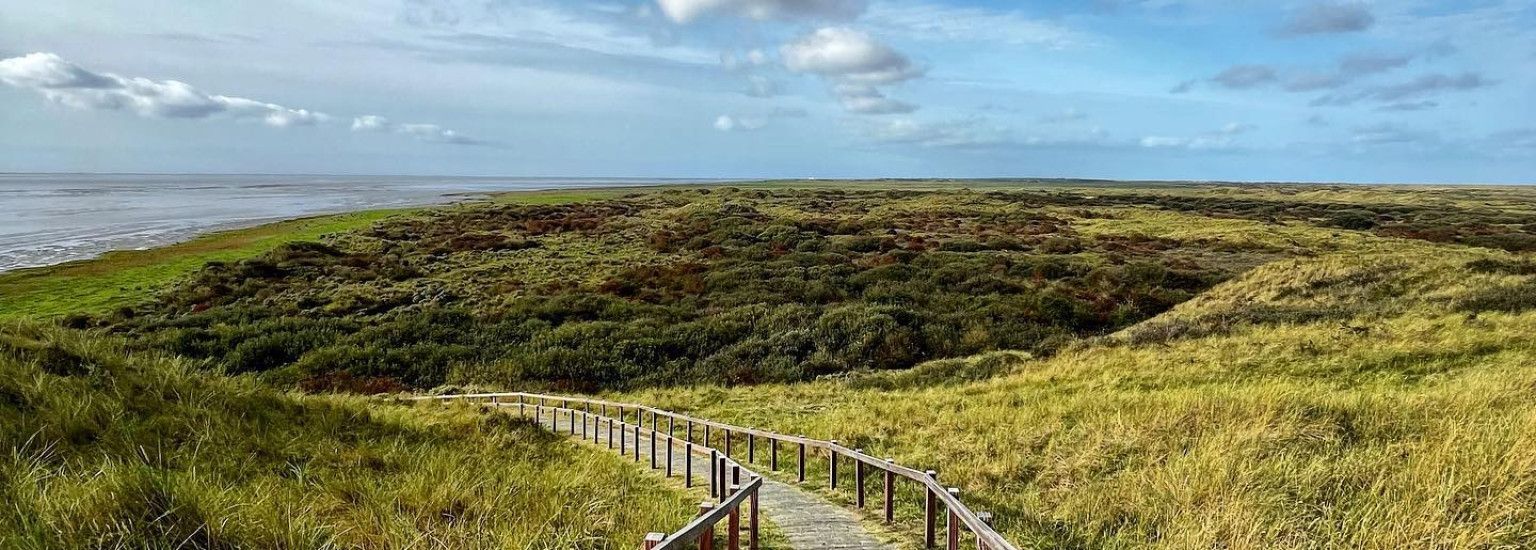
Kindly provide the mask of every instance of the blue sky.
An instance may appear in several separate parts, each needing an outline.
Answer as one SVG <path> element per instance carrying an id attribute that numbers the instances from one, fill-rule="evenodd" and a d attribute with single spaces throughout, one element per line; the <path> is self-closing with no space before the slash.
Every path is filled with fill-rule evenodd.
<path id="1" fill-rule="evenodd" d="M 1121 0 L 1067 1 L 925 0 L 276 0 L 259 3 L 108 0 L 0 1 L 0 171 L 183 172 L 686 177 L 1049 177 L 1390 182 L 1536 182 L 1536 4 L 1529 0 L 1377 1 Z"/>

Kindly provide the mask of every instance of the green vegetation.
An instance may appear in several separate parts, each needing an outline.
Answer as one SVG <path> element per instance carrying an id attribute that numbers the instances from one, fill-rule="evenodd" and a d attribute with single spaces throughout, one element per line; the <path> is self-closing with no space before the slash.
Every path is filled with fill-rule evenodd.
<path id="1" fill-rule="evenodd" d="M 66 314 L 103 313 L 145 301 L 174 281 L 195 272 L 211 261 L 232 261 L 258 255 L 285 243 L 315 239 L 326 234 L 367 227 L 374 222 L 405 211 L 379 210 L 285 221 L 251 228 L 219 232 L 174 245 L 146 250 L 111 252 L 95 259 L 0 274 L 0 318 L 61 316 Z"/>
<path id="2" fill-rule="evenodd" d="M 382 405 L 359 398 L 306 397 L 276 392 L 251 380 L 200 375 L 184 361 L 129 353 L 113 342 L 58 329 L 14 324 L 0 327 L 0 450 L 0 548 L 631 548 L 649 531 L 683 526 L 696 500 L 605 450 L 579 446 L 508 415 L 461 407 L 402 407 Z"/>
<path id="3" fill-rule="evenodd" d="M 381 220 L 419 211 L 415 209 L 386 209 L 327 215 L 277 222 L 249 228 L 216 232 L 181 243 L 145 250 L 114 251 L 93 259 L 51 266 L 0 273 L 0 319 L 24 317 L 59 317 L 70 314 L 104 314 L 153 299 L 156 294 L 212 262 L 233 262 L 266 253 L 283 244 L 320 239 L 326 235 L 364 229 Z M 627 192 L 621 189 L 586 189 L 510 193 L 497 196 L 496 201 L 531 204 L 553 204 L 613 196 Z"/>
<path id="4" fill-rule="evenodd" d="M 710 381 L 734 384 L 795 381 L 858 370 L 900 369 L 928 360 L 1008 348 L 1047 355 L 1075 338 L 1112 331 L 1150 317 L 1251 266 L 1306 250 L 1288 243 L 1226 240 L 1213 236 L 1183 239 L 1102 230 L 1102 224 L 1130 213 L 1041 207 L 1056 195 L 906 191 L 675 189 L 607 200 L 555 205 L 497 204 L 448 209 L 392 219 L 320 242 L 293 242 L 249 261 L 213 264 L 149 305 L 100 319 L 71 319 L 78 326 L 101 324 L 134 337 L 143 345 L 213 362 L 234 373 L 255 372 L 311 390 L 380 391 L 445 384 L 528 385 L 581 390 Z"/>
<path id="5" fill-rule="evenodd" d="M 111 300 L 82 300 L 63 291 L 13 296 L 21 277 L 0 277 L 0 313 L 64 314 L 64 325 L 117 334 L 132 353 L 61 330 L 19 326 L 0 339 L 0 365 L 34 370 L 0 379 L 0 421 L 13 452 L 0 477 L 24 517 L 58 517 L 81 542 L 144 514 L 128 496 L 182 487 L 197 513 L 164 529 L 237 513 L 252 518 L 214 523 L 228 539 L 258 545 L 332 540 L 336 545 L 400 546 L 426 531 L 469 537 L 417 513 L 379 504 L 397 498 L 424 499 L 425 487 L 455 468 L 506 472 L 486 489 L 532 484 L 528 507 L 555 498 L 609 501 L 652 480 L 627 477 L 543 487 L 534 480 L 549 453 L 585 457 L 516 423 L 462 410 L 440 413 L 384 407 L 353 396 L 300 397 L 270 389 L 375 393 L 453 385 L 524 390 L 596 391 L 735 423 L 828 438 L 907 464 L 935 469 L 980 509 L 994 512 L 1004 534 L 1028 548 L 1520 548 L 1536 544 L 1536 279 L 1536 189 L 1122 184 L 1077 182 L 905 182 L 871 181 L 555 193 L 395 215 L 301 235 L 280 230 L 263 246 L 147 275 L 140 289 L 86 284 Z M 632 544 L 634 532 L 688 511 L 672 492 L 658 491 L 654 510 L 608 510 L 610 531 L 577 535 Z M 67 356 L 168 366 L 123 390 Z M 357 449 L 438 466 L 373 472 L 343 467 Z M 523 522 L 485 511 L 499 542 L 520 540 Z M 135 418 L 124 433 L 84 426 L 72 419 Z M 29 541 L 46 540 L 38 522 L 10 525 Z M 288 452 L 330 477 L 296 476 Z M 546 530 L 584 526 L 548 510 Z M 596 456 L 585 467 L 605 476 L 625 475 Z M 902 493 L 905 526 L 912 527 L 916 493 Z M 36 289 L 72 285 L 33 271 Z M 303 510 L 302 522 L 277 522 L 285 505 Z M 181 454 L 133 451 L 169 440 Z M 225 414 L 213 410 L 250 411 L 257 401 L 281 412 Z M 58 412 L 35 416 L 28 408 L 45 401 Z M 191 366 L 238 376 L 196 376 Z"/>

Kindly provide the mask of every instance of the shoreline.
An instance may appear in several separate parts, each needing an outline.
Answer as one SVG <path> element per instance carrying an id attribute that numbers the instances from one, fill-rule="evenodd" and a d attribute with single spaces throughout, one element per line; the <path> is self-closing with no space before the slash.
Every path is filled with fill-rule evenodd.
<path id="1" fill-rule="evenodd" d="M 619 187 L 569 187 L 455 194 L 452 200 L 394 207 L 371 208 L 271 219 L 252 224 L 201 231 L 177 241 L 134 249 L 111 249 L 91 257 L 0 272 L 0 320 L 30 317 L 57 317 L 71 313 L 104 313 L 145 299 L 211 261 L 234 261 L 258 255 L 287 242 L 317 239 L 324 235 L 365 227 L 379 220 L 434 208 L 448 208 L 480 201 L 555 204 L 579 201 L 668 186 L 631 185 Z"/>

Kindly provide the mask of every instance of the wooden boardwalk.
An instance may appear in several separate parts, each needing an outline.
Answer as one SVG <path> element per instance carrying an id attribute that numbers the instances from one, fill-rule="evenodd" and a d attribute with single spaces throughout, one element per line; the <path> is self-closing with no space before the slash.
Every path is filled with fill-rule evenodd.
<path id="1" fill-rule="evenodd" d="M 790 485 L 765 478 L 760 493 L 761 511 L 766 518 L 777 526 L 787 540 L 788 548 L 794 550 L 893 550 L 898 547 L 882 542 L 852 511 L 828 501 L 817 495 Z M 617 449 L 620 442 L 624 445 L 623 456 L 636 457 L 636 444 L 640 446 L 638 467 L 649 467 L 649 438 L 643 438 L 638 442 L 632 437 L 615 438 L 611 447 Z M 546 414 L 541 424 L 560 434 L 570 434 L 571 428 L 569 416 Z M 709 456 L 705 453 L 694 457 L 693 464 L 697 483 L 708 484 L 707 464 Z M 686 460 L 682 452 L 683 446 L 674 446 L 673 461 L 674 474 L 680 477 L 686 468 Z M 605 429 L 597 429 L 595 444 L 607 448 L 611 446 Z M 594 445 L 591 430 L 585 438 L 578 420 L 576 437 Z"/>
<path id="2" fill-rule="evenodd" d="M 690 480 L 709 487 L 711 500 L 700 504 L 700 515 L 675 533 L 649 533 L 642 546 L 645 550 L 669 550 L 689 548 L 696 543 L 700 550 L 713 550 L 716 529 L 724 530 L 727 550 L 739 550 L 744 534 L 748 550 L 760 549 L 759 520 L 764 513 L 785 532 L 793 548 L 894 548 L 881 542 L 854 513 L 798 488 L 807 481 L 807 462 L 813 453 L 825 458 L 829 486 L 836 491 L 851 471 L 856 508 L 865 509 L 871 491 L 878 491 L 885 524 L 895 521 L 897 483 L 915 484 L 921 497 L 922 547 L 958 550 L 972 541 L 978 550 L 1019 550 L 992 526 L 992 514 L 974 511 L 961 500 L 961 489 L 941 485 L 934 470 L 919 470 L 830 441 L 731 425 L 634 403 L 622 403 L 582 397 L 511 392 L 415 397 L 407 401 L 448 403 L 457 402 L 506 407 L 514 414 L 533 418 L 550 430 L 618 451 L 651 468 L 668 470 L 667 475 L 683 475 L 692 466 Z M 800 485 L 779 484 L 756 473 L 760 447 L 767 447 L 767 468 L 778 472 L 786 450 Z M 745 452 L 732 453 L 733 443 L 745 443 Z"/>

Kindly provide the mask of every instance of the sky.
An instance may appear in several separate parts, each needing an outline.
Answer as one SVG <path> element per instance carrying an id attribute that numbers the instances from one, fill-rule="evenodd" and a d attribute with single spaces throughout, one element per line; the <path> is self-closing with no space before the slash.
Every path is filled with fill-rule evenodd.
<path id="1" fill-rule="evenodd" d="M 1516 0 L 271 0 L 265 2 L 104 0 L 0 1 L 0 172 L 285 173 L 707 178 L 1006 177 L 1429 183 L 1536 183 L 1536 1 Z"/>

